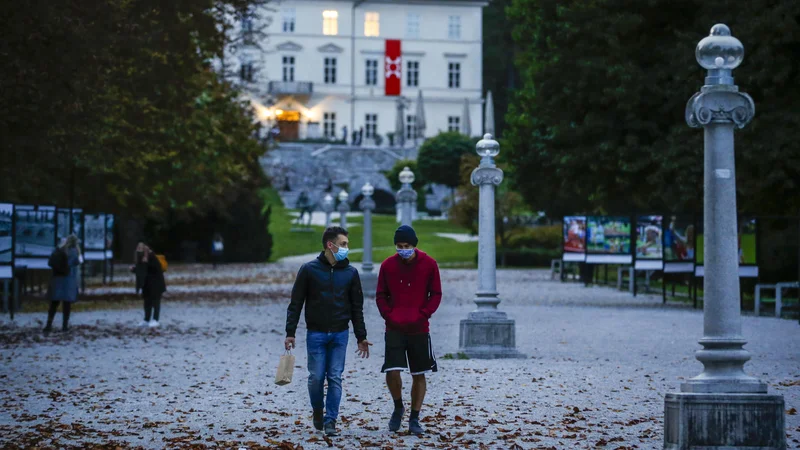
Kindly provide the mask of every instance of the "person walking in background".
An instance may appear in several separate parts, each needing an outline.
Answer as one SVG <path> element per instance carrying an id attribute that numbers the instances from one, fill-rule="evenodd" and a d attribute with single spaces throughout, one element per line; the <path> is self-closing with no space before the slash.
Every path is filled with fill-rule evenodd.
<path id="1" fill-rule="evenodd" d="M 290 350 L 295 347 L 295 336 L 301 312 L 305 304 L 306 344 L 308 359 L 308 390 L 313 411 L 313 425 L 318 430 L 323 430 L 329 436 L 337 435 L 336 425 L 342 393 L 342 376 L 345 364 L 349 325 L 350 320 L 358 343 L 357 355 L 367 359 L 371 344 L 368 340 L 363 311 L 363 293 L 358 272 L 347 260 L 349 245 L 347 230 L 340 227 L 330 227 L 325 230 L 322 238 L 323 250 L 317 258 L 301 266 L 292 290 L 291 301 L 287 310 L 285 349 Z M 324 384 L 327 379 L 327 400 L 324 394 Z"/>
<path id="2" fill-rule="evenodd" d="M 212 242 L 212 247 L 211 252 L 213 268 L 216 269 L 217 265 L 222 263 L 223 259 L 224 249 L 224 244 L 222 236 L 218 233 L 215 233 Z"/>
<path id="3" fill-rule="evenodd" d="M 62 303 L 62 331 L 67 332 L 71 308 L 71 304 L 77 301 L 78 291 L 78 268 L 82 261 L 82 256 L 80 250 L 80 242 L 76 235 L 71 234 L 64 241 L 62 245 L 53 251 L 47 264 L 52 270 L 52 277 L 49 288 L 49 297 L 51 301 L 46 325 L 44 329 L 45 334 L 52 330 L 52 325 L 59 303 Z"/>
<path id="4" fill-rule="evenodd" d="M 412 376 L 411 401 L 411 411 L 409 421 L 409 432 L 413 434 L 425 433 L 419 422 L 420 411 L 426 394 L 426 373 L 436 372 L 438 368 L 429 333 L 429 320 L 439 307 L 442 296 L 441 282 L 438 266 L 435 260 L 417 248 L 418 239 L 412 227 L 403 224 L 396 230 L 394 238 L 397 253 L 384 261 L 380 268 L 376 296 L 377 307 L 386 324 L 385 343 L 385 360 L 382 370 L 386 375 L 386 382 L 394 403 L 394 409 L 389 422 L 389 431 L 399 431 L 405 410 L 403 404 L 401 371 L 409 370 Z"/>
<path id="5" fill-rule="evenodd" d="M 136 259 L 136 264 L 130 269 L 136 274 L 136 283 L 137 291 L 141 289 L 144 302 L 144 320 L 138 324 L 144 328 L 144 326 L 155 327 L 159 326 L 159 322 L 161 298 L 166 289 L 164 274 L 160 261 L 152 250 L 142 240 L 137 244 Z"/>

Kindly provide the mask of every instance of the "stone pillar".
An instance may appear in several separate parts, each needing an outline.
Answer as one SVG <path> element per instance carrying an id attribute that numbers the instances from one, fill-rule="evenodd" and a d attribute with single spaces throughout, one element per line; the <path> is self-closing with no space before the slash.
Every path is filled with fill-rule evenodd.
<path id="1" fill-rule="evenodd" d="M 665 449 L 732 448 L 786 449 L 783 396 L 767 394 L 766 384 L 744 372 L 744 365 L 750 358 L 750 353 L 742 347 L 747 343 L 742 336 L 738 268 L 737 221 L 733 128 L 743 128 L 753 118 L 755 110 L 753 100 L 734 85 L 732 72 L 743 60 L 744 50 L 741 42 L 731 36 L 729 28 L 721 23 L 711 29 L 711 35 L 701 40 L 696 49 L 696 59 L 708 72 L 704 87 L 689 100 L 686 109 L 686 120 L 690 127 L 704 129 L 704 225 L 706 240 L 704 251 L 704 334 L 699 342 L 703 349 L 696 351 L 696 357 L 704 366 L 704 372 L 682 384 L 680 393 L 667 393 L 665 399 Z"/>
<path id="2" fill-rule="evenodd" d="M 480 359 L 511 358 L 522 358 L 526 357 L 515 349 L 515 323 L 513 319 L 509 319 L 506 313 L 498 309 L 499 300 L 496 285 L 496 246 L 495 223 L 495 187 L 503 181 L 503 172 L 495 165 L 493 158 L 499 154 L 499 145 L 489 133 L 477 145 L 477 152 L 482 158 L 480 166 L 473 171 L 471 179 L 472 184 L 480 188 L 479 209 L 479 236 L 478 269 L 479 281 L 475 301 L 477 309 L 469 314 L 468 318 L 460 322 L 460 331 L 459 346 L 461 351 L 471 358 Z"/>
<path id="3" fill-rule="evenodd" d="M 326 194 L 323 200 L 322 208 L 325 214 L 326 219 L 325 224 L 326 229 L 332 226 L 332 213 L 334 209 L 334 199 L 330 194 Z"/>
<path id="4" fill-rule="evenodd" d="M 363 211 L 363 247 L 362 270 L 360 276 L 362 285 L 362 289 L 365 295 L 374 296 L 376 292 L 377 284 L 377 275 L 373 272 L 372 249 L 372 219 L 371 214 L 376 206 L 375 201 L 371 198 L 374 192 L 374 188 L 370 183 L 366 183 L 362 188 L 363 197 L 358 207 Z"/>
<path id="5" fill-rule="evenodd" d="M 417 200 L 417 194 L 411 186 L 415 179 L 413 172 L 407 166 L 399 173 L 399 179 L 402 184 L 401 188 L 396 195 L 396 201 L 400 209 L 401 215 L 400 221 L 402 225 L 412 226 L 413 220 L 413 209 Z"/>
<path id="6" fill-rule="evenodd" d="M 340 226 L 345 229 L 347 229 L 347 223 L 346 214 L 350 211 L 350 207 L 348 201 L 349 195 L 344 189 L 339 193 L 338 198 L 340 202 L 337 208 L 340 213 Z"/>

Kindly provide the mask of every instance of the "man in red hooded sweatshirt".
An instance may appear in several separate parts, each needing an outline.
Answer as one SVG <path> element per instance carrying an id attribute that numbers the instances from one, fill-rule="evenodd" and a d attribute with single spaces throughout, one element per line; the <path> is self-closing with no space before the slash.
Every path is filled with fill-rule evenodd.
<path id="1" fill-rule="evenodd" d="M 437 365 L 429 333 L 429 320 L 440 305 L 442 294 L 438 265 L 435 260 L 417 248 L 418 241 L 415 231 L 409 226 L 403 225 L 397 229 L 393 239 L 398 253 L 388 258 L 381 264 L 376 295 L 377 306 L 386 323 L 385 346 L 385 360 L 382 370 L 386 375 L 386 382 L 394 402 L 394 410 L 389 423 L 389 431 L 399 431 L 405 410 L 402 401 L 402 382 L 400 372 L 408 369 L 412 375 L 411 410 L 409 421 L 409 433 L 420 434 L 424 432 L 419 422 L 419 416 L 426 392 L 426 373 L 437 371 Z"/>

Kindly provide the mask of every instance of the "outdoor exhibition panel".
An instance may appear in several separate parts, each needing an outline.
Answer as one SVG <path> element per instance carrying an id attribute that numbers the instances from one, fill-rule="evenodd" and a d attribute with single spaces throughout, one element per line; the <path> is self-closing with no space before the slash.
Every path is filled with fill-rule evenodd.
<path id="1" fill-rule="evenodd" d="M 56 206 L 16 205 L 14 209 L 14 266 L 26 266 L 30 269 L 48 269 L 48 259 L 56 245 Z"/>
<path id="2" fill-rule="evenodd" d="M 739 277 L 744 278 L 759 278 L 758 255 L 758 223 L 757 219 L 750 217 L 740 217 L 738 221 L 738 229 L 737 234 L 739 267 L 738 269 Z M 704 231 L 702 225 L 698 226 L 697 247 L 697 264 L 694 270 L 695 277 L 704 277 L 703 253 L 704 245 Z"/>
<path id="3" fill-rule="evenodd" d="M 14 205 L 7 203 L 0 203 L 0 279 L 11 279 L 13 276 L 14 252 L 14 234 L 13 223 Z"/>
<path id="4" fill-rule="evenodd" d="M 633 260 L 631 244 L 631 218 L 624 216 L 587 216 L 586 225 L 586 263 L 593 264 L 631 264 Z"/>
<path id="5" fill-rule="evenodd" d="M 584 262 L 586 258 L 586 216 L 565 216 L 563 223 L 563 233 L 562 260 L 566 262 Z"/>
<path id="6" fill-rule="evenodd" d="M 86 214 L 84 217 L 84 247 L 85 251 L 84 256 L 85 260 L 90 261 L 102 261 L 106 259 L 105 255 L 106 243 L 106 215 L 101 213 L 99 214 Z"/>
<path id="7" fill-rule="evenodd" d="M 664 247 L 663 236 L 663 216 L 657 215 L 640 215 L 636 217 L 634 267 L 635 270 L 663 270 Z"/>

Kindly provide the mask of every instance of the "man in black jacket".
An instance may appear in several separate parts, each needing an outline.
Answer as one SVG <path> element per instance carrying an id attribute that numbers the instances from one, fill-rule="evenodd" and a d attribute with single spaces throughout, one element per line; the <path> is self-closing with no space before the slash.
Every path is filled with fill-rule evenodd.
<path id="1" fill-rule="evenodd" d="M 324 231 L 322 242 L 324 250 L 316 259 L 304 264 L 298 272 L 287 313 L 285 348 L 289 350 L 295 347 L 295 335 L 301 311 L 305 302 L 305 317 L 307 332 L 306 341 L 309 373 L 308 388 L 313 411 L 313 422 L 316 429 L 325 431 L 326 435 L 337 435 L 336 425 L 341 397 L 342 378 L 348 341 L 349 323 L 352 319 L 354 331 L 358 344 L 357 354 L 364 359 L 368 357 L 371 343 L 366 340 L 367 336 L 363 312 L 363 293 L 358 271 L 351 266 L 347 258 L 349 243 L 347 230 L 340 227 L 330 227 Z M 327 378 L 328 386 L 327 403 L 324 399 L 324 382 Z M 323 406 L 327 407 L 323 417 Z"/>

